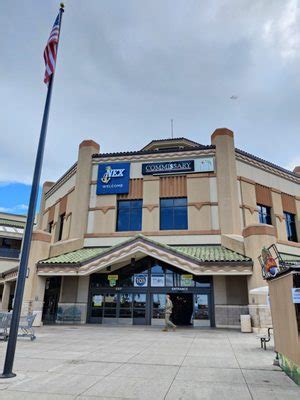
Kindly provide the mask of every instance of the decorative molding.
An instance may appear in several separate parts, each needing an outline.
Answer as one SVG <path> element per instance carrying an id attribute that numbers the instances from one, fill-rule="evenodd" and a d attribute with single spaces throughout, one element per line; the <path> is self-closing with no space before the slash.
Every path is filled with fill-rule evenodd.
<path id="1" fill-rule="evenodd" d="M 280 222 L 283 222 L 285 219 L 284 215 L 276 214 L 274 214 L 276 218 L 278 218 Z"/>
<path id="2" fill-rule="evenodd" d="M 246 178 L 242 176 L 238 176 L 237 179 L 239 181 L 247 183 L 254 185 L 256 185 L 256 182 L 247 178 Z"/>
<path id="3" fill-rule="evenodd" d="M 45 194 L 45 200 L 47 199 L 55 192 L 66 182 L 76 173 L 77 169 L 77 162 L 68 170 L 67 170 L 65 174 L 60 178 L 57 181 Z"/>
<path id="4" fill-rule="evenodd" d="M 241 210 L 242 209 L 246 209 L 250 211 L 253 216 L 254 212 L 258 212 L 257 208 L 255 207 L 250 206 L 245 204 L 244 204 L 240 205 Z"/>
<path id="5" fill-rule="evenodd" d="M 75 190 L 75 186 L 73 186 L 66 194 L 55 201 L 51 206 L 47 208 L 43 211 L 43 215 L 45 215 L 51 208 L 56 206 L 59 202 L 60 203 L 63 198 L 67 196 L 72 192 Z"/>
<path id="6" fill-rule="evenodd" d="M 90 211 L 100 211 L 104 214 L 105 214 L 110 210 L 114 210 L 117 208 L 114 206 L 103 206 L 101 207 L 91 207 L 87 210 Z"/>
<path id="7" fill-rule="evenodd" d="M 32 234 L 32 241 L 40 241 L 50 243 L 51 241 L 51 234 L 47 232 L 41 231 L 34 231 Z"/>
<path id="8" fill-rule="evenodd" d="M 217 175 L 216 173 L 212 172 L 194 172 L 192 173 L 187 173 L 186 177 L 188 178 L 186 179 L 201 178 L 207 178 L 216 177 Z"/>
<path id="9" fill-rule="evenodd" d="M 192 157 L 205 156 L 215 156 L 215 149 L 205 149 L 193 150 L 178 152 L 164 153 L 160 152 L 148 154 L 124 155 L 118 154 L 118 153 L 114 156 L 109 157 L 105 157 L 105 162 L 115 162 L 116 160 L 121 161 L 133 161 L 156 160 L 156 159 L 161 160 L 162 158 L 165 160 L 172 160 L 176 159 L 178 160 Z M 99 158 L 95 157 L 93 159 L 93 165 L 98 165 L 100 160 L 104 162 L 104 160 L 100 154 Z"/>
<path id="10" fill-rule="evenodd" d="M 242 235 L 246 238 L 250 236 L 263 235 L 273 236 L 276 237 L 276 231 L 274 226 L 265 224 L 254 224 L 248 226 L 243 229 Z"/>
<path id="11" fill-rule="evenodd" d="M 145 236 L 171 236 L 178 235 L 176 236 L 183 235 L 181 236 L 196 235 L 220 235 L 222 231 L 218 230 L 199 230 L 195 231 L 187 230 L 167 230 L 165 231 L 141 232 Z M 121 232 L 99 233 L 85 233 L 84 238 L 113 237 L 130 237 L 135 236 L 135 235 L 140 232 L 134 231 L 129 231 L 125 232 Z"/>
<path id="12" fill-rule="evenodd" d="M 271 189 L 270 187 L 271 191 L 280 195 L 281 195 L 282 192 L 279 190 L 275 188 L 271 187 Z"/>
<path id="13" fill-rule="evenodd" d="M 218 202 L 213 202 L 207 201 L 205 202 L 190 202 L 189 201 L 188 206 L 191 206 L 197 208 L 199 210 L 204 206 L 218 206 Z"/>
<path id="14" fill-rule="evenodd" d="M 277 243 L 290 246 L 293 247 L 295 247 L 300 248 L 300 243 L 296 242 L 294 242 L 286 240 L 278 240 Z"/>
<path id="15" fill-rule="evenodd" d="M 299 184 L 300 182 L 300 178 L 282 170 L 267 164 L 263 163 L 263 161 L 256 160 L 245 154 L 241 154 L 237 148 L 235 153 L 236 157 L 236 160 L 243 162 L 246 164 L 250 165 L 265 171 L 283 178 L 295 183 Z"/>
<path id="16" fill-rule="evenodd" d="M 157 204 L 149 204 L 147 205 L 143 205 L 143 208 L 147 209 L 150 213 L 151 212 L 154 210 L 152 209 L 159 208 L 159 205 Z"/>

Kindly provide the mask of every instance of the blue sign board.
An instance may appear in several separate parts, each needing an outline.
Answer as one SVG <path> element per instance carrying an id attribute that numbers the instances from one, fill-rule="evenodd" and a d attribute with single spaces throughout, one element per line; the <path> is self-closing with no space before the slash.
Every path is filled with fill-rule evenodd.
<path id="1" fill-rule="evenodd" d="M 189 172 L 194 171 L 194 160 L 183 160 L 178 161 L 174 161 L 162 162 L 150 163 L 142 164 L 142 174 L 145 175 L 151 175 L 169 173 L 167 174 L 180 173 Z"/>
<path id="2" fill-rule="evenodd" d="M 120 194 L 127 194 L 129 191 L 130 167 L 130 163 L 102 163 L 104 164 L 99 164 L 98 169 L 97 192 L 97 195 Z"/>

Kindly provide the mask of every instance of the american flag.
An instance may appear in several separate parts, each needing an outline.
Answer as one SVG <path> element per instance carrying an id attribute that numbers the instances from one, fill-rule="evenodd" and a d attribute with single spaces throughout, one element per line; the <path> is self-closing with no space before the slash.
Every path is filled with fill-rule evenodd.
<path id="1" fill-rule="evenodd" d="M 54 73 L 55 69 L 57 53 L 57 47 L 59 39 L 60 19 L 60 15 L 59 13 L 55 21 L 52 29 L 46 46 L 44 52 L 45 69 L 44 82 L 48 85 L 51 75 Z"/>

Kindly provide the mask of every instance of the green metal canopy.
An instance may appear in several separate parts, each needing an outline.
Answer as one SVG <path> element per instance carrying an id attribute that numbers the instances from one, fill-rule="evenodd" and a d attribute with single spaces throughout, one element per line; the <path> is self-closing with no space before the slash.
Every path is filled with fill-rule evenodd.
<path id="1" fill-rule="evenodd" d="M 172 246 L 163 244 L 146 238 L 147 241 L 167 250 L 177 253 L 198 262 L 231 262 L 252 262 L 251 259 L 229 249 L 221 245 L 200 245 Z M 142 235 L 138 235 L 137 237 L 111 247 L 94 247 L 84 248 L 67 253 L 44 260 L 42 260 L 37 264 L 41 265 L 50 264 L 54 265 L 63 264 L 67 265 L 74 264 L 80 265 L 86 263 L 100 255 L 104 255 L 104 253 L 113 251 L 119 247 L 134 240 L 138 237 L 143 237 Z"/>
<path id="2" fill-rule="evenodd" d="M 12 220 L 10 219 L 0 218 L 0 225 L 12 227 L 17 228 L 24 228 L 25 226 L 25 222 Z"/>

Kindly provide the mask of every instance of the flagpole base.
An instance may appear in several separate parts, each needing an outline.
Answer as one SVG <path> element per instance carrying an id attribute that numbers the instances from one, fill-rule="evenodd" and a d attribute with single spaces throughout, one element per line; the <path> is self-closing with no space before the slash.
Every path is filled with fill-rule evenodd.
<path id="1" fill-rule="evenodd" d="M 0 379 L 6 379 L 16 377 L 16 374 L 15 373 L 11 373 L 5 374 L 4 373 L 0 375 Z"/>

